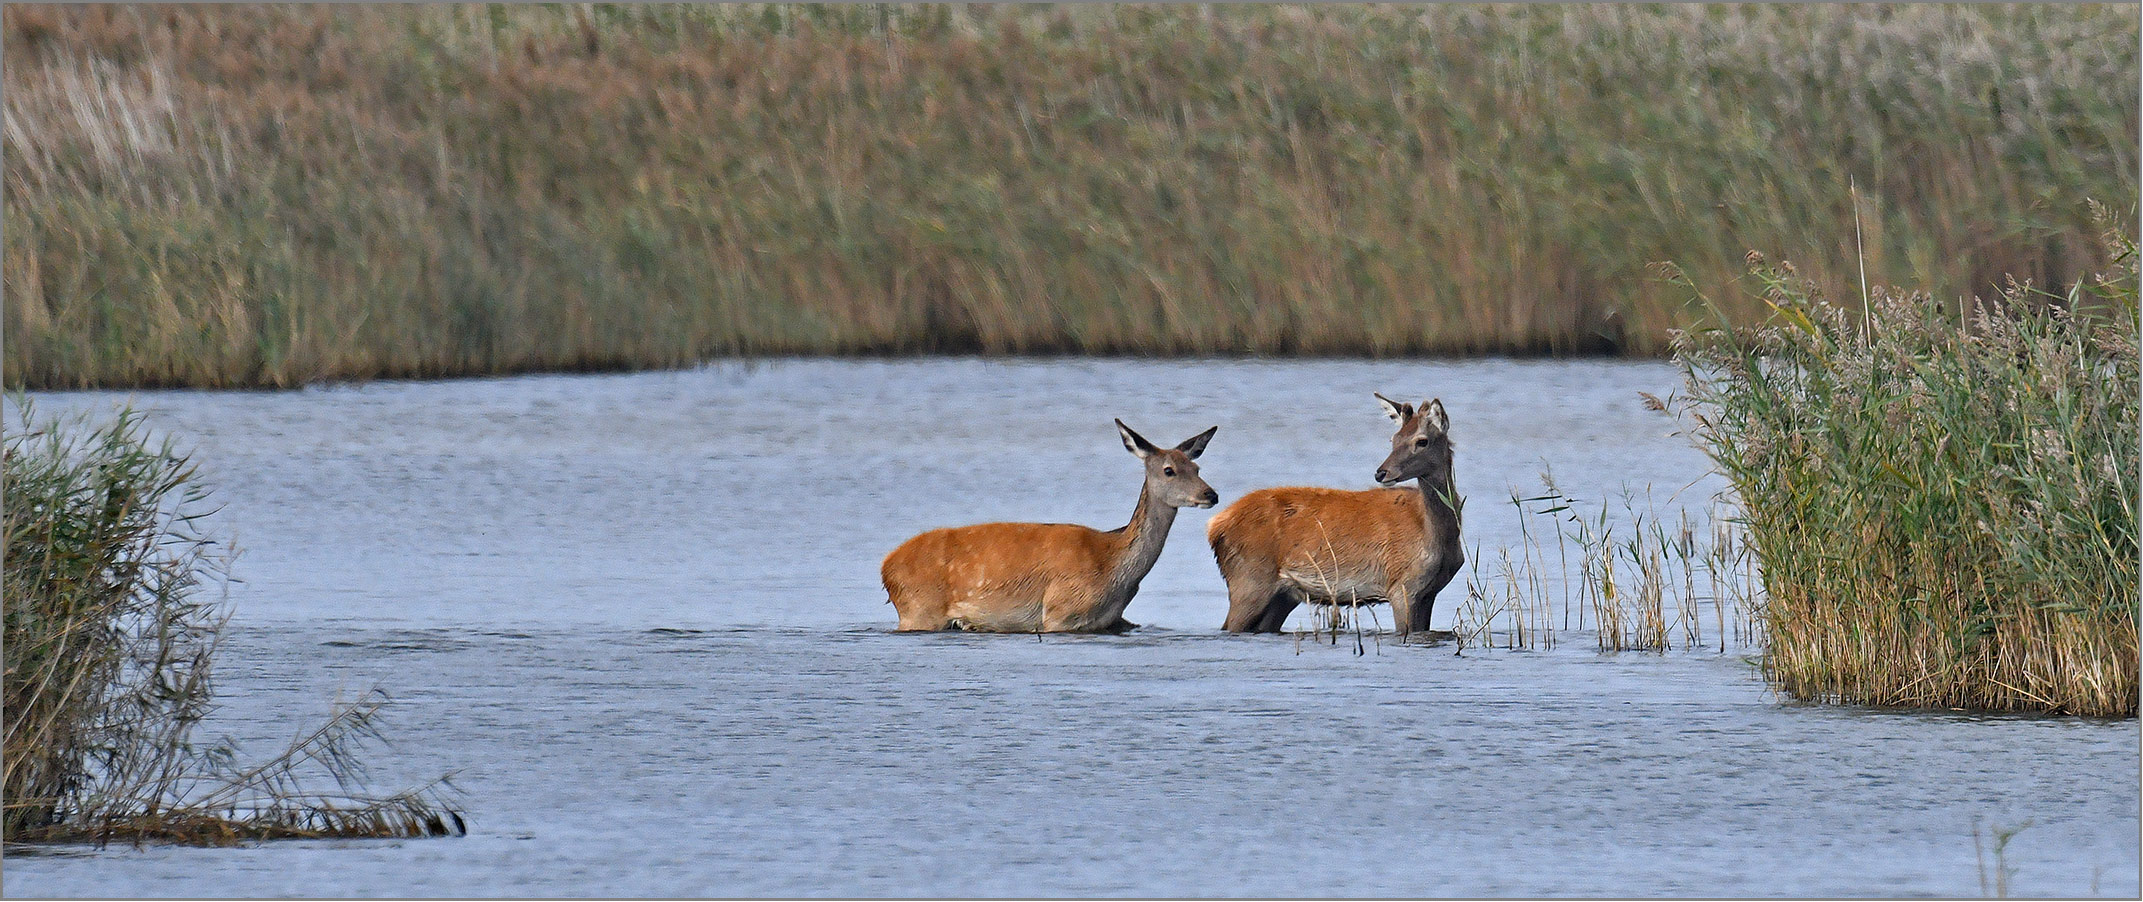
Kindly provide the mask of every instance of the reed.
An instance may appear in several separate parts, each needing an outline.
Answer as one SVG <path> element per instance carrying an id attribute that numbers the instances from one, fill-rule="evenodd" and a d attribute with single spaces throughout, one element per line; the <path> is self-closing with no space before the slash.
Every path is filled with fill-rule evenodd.
<path id="1" fill-rule="evenodd" d="M 1590 516 L 1577 513 L 1586 502 L 1563 493 L 1549 474 L 1543 474 L 1545 493 L 1527 498 L 1512 490 L 1509 502 L 1522 531 L 1519 547 L 1498 549 L 1492 565 L 1477 565 L 1469 575 L 1454 625 L 1460 648 L 1552 649 L 1570 631 L 1592 631 L 1600 651 L 1726 650 L 1761 643 L 1758 619 L 1763 606 L 1756 558 L 1739 536 L 1736 510 L 1717 498 L 1701 522 L 1682 507 L 1668 519 L 1655 505 L 1625 492 L 1618 517 L 1604 504 Z M 1553 534 L 1557 549 L 1550 555 L 1542 532 Z M 1535 532 L 1532 522 L 1547 519 L 1550 529 Z M 1477 549 L 1472 561 L 1488 562 Z"/>
<path id="2" fill-rule="evenodd" d="M 2017 870 L 2006 859 L 2006 849 L 2018 834 L 2034 825 L 2030 819 L 2011 827 L 1989 826 L 1986 830 L 1987 843 L 1982 841 L 1981 825 L 1976 818 L 1973 825 L 1973 843 L 1981 893 L 1984 898 L 2009 898 L 2010 884 Z M 1990 883 L 1987 848 L 1992 845 L 1993 878 Z M 2094 896 L 2096 887 L 2094 877 Z"/>
<path id="3" fill-rule="evenodd" d="M 721 355 L 897 353 L 1277 354 L 1665 353 L 1670 328 L 1693 324 L 1684 293 L 1644 276 L 1647 262 L 1671 259 L 1721 298 L 1753 245 L 1814 261 L 1803 274 L 1839 297 L 1860 278 L 1849 241 L 1855 213 L 1884 225 L 1864 236 L 1869 278 L 1926 285 L 1941 298 L 1987 292 L 2004 274 L 2059 285 L 2107 264 L 2077 204 L 2089 195 L 2131 210 L 2137 193 L 2138 17 L 2134 7 L 2016 6 L 672 6 L 9 6 L 5 8 L 4 379 L 9 386 L 289 386 L 320 380 L 675 366 Z"/>
<path id="4" fill-rule="evenodd" d="M 223 557 L 197 526 L 207 510 L 195 468 L 168 443 L 150 445 L 135 414 L 124 411 L 108 422 L 41 419 L 27 400 L 18 402 L 23 424 L 4 438 L 4 637 L 4 805 L 0 828 L 8 842 L 167 841 L 214 844 L 264 838 L 440 835 L 465 831 L 461 816 L 443 799 L 444 781 L 400 793 L 373 795 L 365 791 L 358 753 L 378 736 L 378 715 L 387 698 L 376 692 L 337 707 L 325 723 L 261 764 L 240 768 L 229 746 L 193 744 L 190 733 L 212 708 L 211 662 L 226 624 L 218 603 L 203 599 L 201 589 L 223 577 Z M 310 788 L 316 780 L 330 779 L 338 790 L 324 794 Z"/>
<path id="5" fill-rule="evenodd" d="M 1723 315 L 1717 325 L 1678 336 L 1677 357 L 1689 378 L 1679 408 L 1744 505 L 1748 541 L 1762 560 L 1768 674 L 1785 691 L 1801 699 L 1880 705 L 2135 716 L 2138 702 L 2138 332 L 2136 247 L 2105 216 L 2114 267 L 2054 294 L 2018 281 L 1964 315 L 1924 293 L 1877 289 L 1867 304 L 1837 304 L 1792 265 L 1751 256 L 1751 287 L 1770 312 L 1757 323 Z"/>

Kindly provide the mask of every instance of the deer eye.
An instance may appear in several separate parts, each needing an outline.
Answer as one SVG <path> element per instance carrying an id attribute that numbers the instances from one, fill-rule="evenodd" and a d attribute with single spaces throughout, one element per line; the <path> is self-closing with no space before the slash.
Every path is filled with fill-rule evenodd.
<path id="1" fill-rule="evenodd" d="M 1176 470 L 1172 467 L 1163 467 L 1163 476 L 1172 476 L 1176 475 Z"/>
<path id="2" fill-rule="evenodd" d="M 1415 445 L 1418 448 L 1426 448 L 1429 444 L 1429 440 L 1425 438 L 1417 438 Z"/>

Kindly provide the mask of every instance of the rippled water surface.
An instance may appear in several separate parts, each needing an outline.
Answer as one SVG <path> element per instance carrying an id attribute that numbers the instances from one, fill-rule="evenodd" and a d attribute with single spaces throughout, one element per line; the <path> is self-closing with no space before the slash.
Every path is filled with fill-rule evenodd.
<path id="1" fill-rule="evenodd" d="M 784 362 L 673 373 L 373 385 L 282 393 L 137 393 L 155 424 L 195 450 L 223 505 L 219 528 L 245 548 L 230 595 L 236 624 L 219 664 L 223 709 L 208 728 L 264 755 L 321 715 L 338 690 L 388 689 L 394 749 L 374 754 L 382 786 L 457 770 L 473 832 L 460 839 L 277 844 L 237 849 L 69 849 L 9 854 L 9 895 L 1012 895 L 1979 894 L 1973 831 L 2028 823 L 2005 855 L 2019 895 L 2137 895 L 2138 747 L 2136 722 L 1886 713 L 1782 704 L 1739 653 L 1596 654 L 1583 634 L 1546 653 L 1340 644 L 1218 634 L 1226 597 L 1201 535 L 1209 511 L 1186 510 L 1128 616 L 1146 627 L 1118 637 L 893 635 L 876 562 L 908 534 L 936 526 L 1010 518 L 1120 526 L 1134 505 L 1140 469 L 1115 439 L 1111 416 L 1169 444 L 1218 424 L 1203 470 L 1224 501 L 1266 484 L 1367 487 L 1390 430 L 1368 392 L 1442 398 L 1451 410 L 1470 549 L 1516 542 L 1508 489 L 1533 490 L 1545 460 L 1565 490 L 1598 501 L 1626 491 L 1699 507 L 1713 490 L 1702 458 L 1635 394 L 1674 388 L 1668 366 L 1610 363 L 950 362 Z M 109 408 L 123 393 L 40 394 L 46 411 Z"/>

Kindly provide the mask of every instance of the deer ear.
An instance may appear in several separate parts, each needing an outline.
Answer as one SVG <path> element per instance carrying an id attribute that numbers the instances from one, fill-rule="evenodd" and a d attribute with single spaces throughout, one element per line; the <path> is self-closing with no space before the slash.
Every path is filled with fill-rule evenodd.
<path id="1" fill-rule="evenodd" d="M 1176 449 L 1195 461 L 1199 457 L 1212 437 L 1217 431 L 1217 426 L 1210 428 L 1178 445 Z"/>
<path id="2" fill-rule="evenodd" d="M 1398 423 L 1403 423 L 1413 414 L 1414 410 L 1412 406 L 1405 403 L 1392 401 L 1379 393 L 1372 393 L 1384 408 L 1390 418 Z"/>
<path id="3" fill-rule="evenodd" d="M 1118 418 L 1115 422 L 1127 450 L 1142 459 L 1146 458 L 1158 450 L 1153 445 L 1128 427 Z"/>
<path id="4" fill-rule="evenodd" d="M 1425 420 L 1439 432 L 1448 432 L 1448 417 L 1444 407 L 1438 399 L 1432 399 L 1425 403 L 1422 409 Z"/>

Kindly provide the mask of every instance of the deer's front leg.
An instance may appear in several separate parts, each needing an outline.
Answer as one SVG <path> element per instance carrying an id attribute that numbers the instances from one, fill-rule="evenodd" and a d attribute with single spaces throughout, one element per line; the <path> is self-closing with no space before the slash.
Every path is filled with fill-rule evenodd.
<path id="1" fill-rule="evenodd" d="M 1095 631 L 1107 628 L 1118 618 L 1112 618 L 1111 623 L 1090 623 L 1090 619 L 1096 615 L 1096 600 L 1089 594 L 1069 585 L 1058 583 L 1050 586 L 1043 592 L 1040 616 L 1041 632 L 1070 632 Z"/>
<path id="2" fill-rule="evenodd" d="M 1391 606 L 1394 631 L 1403 639 L 1413 632 L 1426 629 L 1426 616 L 1416 616 L 1418 607 L 1417 587 L 1409 581 L 1396 581 L 1386 587 L 1385 596 Z"/>
<path id="3" fill-rule="evenodd" d="M 1428 633 L 1431 628 L 1434 607 L 1437 596 L 1452 580 L 1463 562 L 1463 555 L 1456 553 L 1432 555 L 1428 560 L 1419 579 L 1407 586 L 1403 596 L 1407 599 L 1403 614 L 1397 599 L 1402 596 L 1394 595 L 1394 617 L 1399 621 L 1402 634 L 1411 633 Z"/>

